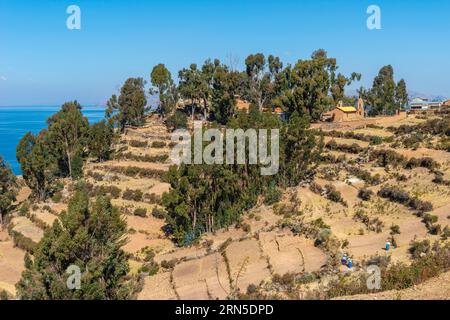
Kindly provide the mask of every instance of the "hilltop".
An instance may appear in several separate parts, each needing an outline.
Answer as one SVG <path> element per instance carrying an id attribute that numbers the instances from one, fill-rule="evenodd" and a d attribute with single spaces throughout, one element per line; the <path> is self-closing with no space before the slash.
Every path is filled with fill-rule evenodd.
<path id="1" fill-rule="evenodd" d="M 142 128 L 127 128 L 117 144 L 114 159 L 100 163 L 90 159 L 85 166 L 84 175 L 91 195 L 108 194 L 127 222 L 128 242 L 123 248 L 129 255 L 130 275 L 139 276 L 141 289 L 137 295 L 137 299 L 223 299 L 248 294 L 254 297 L 266 296 L 298 299 L 315 296 L 339 276 L 351 277 L 364 271 L 367 260 L 388 259 L 390 264 L 401 262 L 408 265 L 423 254 L 431 253 L 430 248 L 413 256 L 410 251 L 411 243 L 434 242 L 447 243 L 450 208 L 450 188 L 442 182 L 450 179 L 450 154 L 446 151 L 434 149 L 425 139 L 412 146 L 407 143 L 408 134 L 399 133 L 398 128 L 427 123 L 430 119 L 411 117 L 390 125 L 363 127 L 350 131 L 324 131 L 326 153 L 313 182 L 284 190 L 280 198 L 273 204 L 264 204 L 263 200 L 243 215 L 239 223 L 213 233 L 207 233 L 189 247 L 178 247 L 165 229 L 164 211 L 160 197 L 171 188 L 164 177 L 171 164 L 168 158 L 171 145 L 169 131 L 157 116 L 150 116 Z M 59 196 L 41 203 L 27 204 L 28 189 L 23 187 L 17 200 L 18 210 L 14 213 L 7 231 L 2 231 L 0 239 L 0 288 L 7 291 L 12 297 L 15 293 L 14 285 L 20 278 L 24 256 L 43 236 L 44 232 L 67 206 L 67 202 L 73 192 L 72 183 L 66 180 Z M 417 215 L 415 209 L 383 195 L 380 190 L 393 187 L 432 206 L 422 215 Z M 352 270 L 338 264 L 342 252 L 348 252 L 356 265 Z M 391 239 L 393 233 L 397 247 L 389 252 L 383 250 L 386 239 Z M 380 293 L 374 297 L 396 298 L 396 294 Z M 420 292 L 415 290 L 413 296 L 406 294 L 401 297 L 421 298 Z M 434 297 L 428 289 L 424 293 L 423 298 Z M 430 224 L 425 216 L 436 217 Z M 323 230 L 332 233 L 324 238 Z M 386 152 L 391 152 L 390 158 L 386 158 Z"/>

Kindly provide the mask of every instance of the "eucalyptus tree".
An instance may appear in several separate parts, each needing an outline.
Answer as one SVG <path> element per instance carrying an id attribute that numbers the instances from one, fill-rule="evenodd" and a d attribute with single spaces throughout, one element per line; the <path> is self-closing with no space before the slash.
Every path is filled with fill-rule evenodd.
<path id="1" fill-rule="evenodd" d="M 16 200 L 17 192 L 17 181 L 16 177 L 11 170 L 9 164 L 5 162 L 2 156 L 0 156 L 0 225 L 3 225 L 4 217 L 9 211 L 13 202 Z"/>
<path id="2" fill-rule="evenodd" d="M 16 286 L 18 299 L 30 300 L 115 300 L 131 298 L 134 291 L 134 285 L 127 276 L 129 271 L 128 258 L 122 248 L 126 240 L 126 224 L 117 208 L 113 207 L 108 198 L 98 197 L 94 202 L 90 202 L 88 192 L 84 190 L 78 190 L 70 201 L 67 212 L 62 212 L 51 228 L 46 232 L 34 251 L 34 260 L 27 259 L 26 268 Z M 68 284 L 76 285 L 71 278 L 76 270 L 80 271 L 79 288 L 68 288 Z"/>
<path id="3" fill-rule="evenodd" d="M 51 149 L 58 161 L 60 168 L 60 172 L 62 176 L 68 176 L 72 178 L 79 178 L 82 174 L 83 159 L 86 154 L 89 135 L 89 123 L 86 117 L 84 117 L 81 111 L 82 107 L 77 101 L 72 101 L 64 104 L 59 112 L 54 115 L 47 120 L 48 126 L 49 138 L 51 142 Z"/>
<path id="4" fill-rule="evenodd" d="M 121 88 L 119 96 L 115 95 L 112 96 L 107 103 L 107 107 L 105 112 L 106 118 L 123 132 L 126 126 L 141 126 L 145 124 L 145 116 L 147 109 L 147 101 L 144 87 L 146 82 L 141 78 L 128 78 Z"/>
<path id="5" fill-rule="evenodd" d="M 409 100 L 406 83 L 404 79 L 402 79 L 397 83 L 395 93 L 395 100 L 396 108 L 399 109 L 405 108 L 407 105 Z"/>
<path id="6" fill-rule="evenodd" d="M 157 89 L 151 88 L 150 91 L 151 95 L 158 94 L 159 98 L 159 104 L 157 110 L 161 117 L 165 117 L 172 111 L 176 104 L 178 99 L 177 96 L 177 89 L 172 78 L 170 71 L 166 68 L 164 64 L 158 64 L 153 68 L 150 76 L 152 85 Z"/>
<path id="7" fill-rule="evenodd" d="M 336 59 L 328 57 L 326 51 L 321 49 L 316 51 L 312 54 L 311 59 L 305 60 L 300 60 L 292 67 L 287 69 L 289 73 L 285 77 L 287 81 L 285 90 L 275 99 L 276 103 L 281 106 L 290 113 L 297 112 L 300 117 L 307 116 L 314 121 L 319 120 L 321 115 L 329 106 L 333 104 L 333 99 L 330 95 L 332 80 L 332 74 L 337 70 Z"/>
<path id="8" fill-rule="evenodd" d="M 58 176 L 59 172 L 57 161 L 52 151 L 51 147 L 52 143 L 49 139 L 49 134 L 46 128 L 44 129 L 36 136 L 29 132 L 21 139 L 16 149 L 16 155 L 17 159 L 20 164 L 23 178 L 28 187 L 32 190 L 32 195 L 39 201 L 43 201 L 51 194 L 54 189 L 54 183 Z"/>

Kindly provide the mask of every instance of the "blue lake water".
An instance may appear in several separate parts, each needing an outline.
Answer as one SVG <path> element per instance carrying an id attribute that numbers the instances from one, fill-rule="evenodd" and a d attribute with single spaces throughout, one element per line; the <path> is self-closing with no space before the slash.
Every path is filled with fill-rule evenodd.
<path id="1" fill-rule="evenodd" d="M 20 167 L 16 158 L 16 147 L 21 138 L 29 131 L 35 134 L 47 126 L 46 120 L 52 115 L 60 110 L 60 106 L 15 106 L 13 107 L 0 107 L 0 154 L 10 165 L 15 174 L 21 174 Z M 83 107 L 82 112 L 88 119 L 90 123 L 98 122 L 104 118 L 104 107 Z"/>

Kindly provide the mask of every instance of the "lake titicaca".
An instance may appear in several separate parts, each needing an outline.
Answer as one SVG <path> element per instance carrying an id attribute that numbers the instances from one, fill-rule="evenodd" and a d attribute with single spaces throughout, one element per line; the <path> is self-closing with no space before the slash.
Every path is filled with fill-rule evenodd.
<path id="1" fill-rule="evenodd" d="M 47 126 L 46 120 L 52 115 L 60 110 L 60 106 L 20 106 L 8 107 L 0 107 L 0 154 L 10 165 L 15 174 L 21 175 L 20 166 L 16 158 L 16 147 L 21 138 L 29 131 L 35 134 Z M 93 123 L 102 120 L 104 116 L 104 107 L 83 107 L 82 112 L 88 119 L 90 123 Z"/>

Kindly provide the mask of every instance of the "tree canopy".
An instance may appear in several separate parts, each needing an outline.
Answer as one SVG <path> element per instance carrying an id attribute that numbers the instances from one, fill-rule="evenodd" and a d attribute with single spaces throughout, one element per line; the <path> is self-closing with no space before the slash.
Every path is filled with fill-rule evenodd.
<path id="1" fill-rule="evenodd" d="M 146 82 L 141 78 L 128 78 L 125 82 L 120 91 L 120 96 L 113 95 L 107 103 L 106 117 L 122 131 L 124 130 L 126 126 L 142 126 L 145 122 L 145 114 L 147 106 L 147 101 L 144 87 Z"/>
<path id="2" fill-rule="evenodd" d="M 159 94 L 159 104 L 157 110 L 161 117 L 170 114 L 172 110 L 175 106 L 177 102 L 178 98 L 178 94 L 177 89 L 173 81 L 170 71 L 166 68 L 164 64 L 157 64 L 153 69 L 150 76 L 152 85 L 157 88 L 155 89 L 157 90 L 151 89 L 150 94 Z"/>
<path id="3" fill-rule="evenodd" d="M 60 175 L 67 176 L 74 178 L 82 176 L 82 159 L 87 151 L 87 146 L 89 134 L 89 123 L 86 117 L 84 117 L 81 111 L 81 105 L 76 101 L 63 104 L 60 111 L 47 120 L 51 151 L 57 159 L 60 169 Z"/>
<path id="4" fill-rule="evenodd" d="M 112 206 L 109 198 L 99 197 L 92 204 L 86 191 L 80 189 L 69 202 L 68 211 L 61 213 L 60 218 L 55 221 L 52 227 L 47 231 L 35 250 L 34 261 L 28 259 L 21 279 L 16 286 L 19 299 L 60 300 L 82 299 L 86 300 L 125 299 L 130 298 L 133 292 L 132 283 L 126 278 L 129 268 L 126 254 L 121 248 L 125 242 L 126 225 L 117 209 Z M 81 272 L 80 290 L 71 290 L 67 285 L 71 273 L 67 271 L 70 266 L 77 266 Z"/>
<path id="5" fill-rule="evenodd" d="M 12 172 L 10 167 L 8 163 L 5 163 L 3 158 L 4 157 L 0 156 L 0 225 L 2 225 L 4 220 L 4 216 L 8 213 L 12 204 L 16 199 L 17 193 L 17 180 L 15 176 Z"/>
<path id="6" fill-rule="evenodd" d="M 240 129 L 281 129 L 280 146 L 280 172 L 274 176 L 264 176 L 259 172 L 262 164 L 250 165 L 249 158 L 245 158 L 245 164 L 214 165 L 202 164 L 183 164 L 171 167 L 168 176 L 168 180 L 171 185 L 171 190 L 163 195 L 163 203 L 167 211 L 167 221 L 171 228 L 174 239 L 181 245 L 188 245 L 204 232 L 211 232 L 238 222 L 243 211 L 249 209 L 255 205 L 259 196 L 263 195 L 273 188 L 274 184 L 283 187 L 293 186 L 311 177 L 320 158 L 323 143 L 309 129 L 309 119 L 302 119 L 295 113 L 288 124 L 282 124 L 278 117 L 268 113 L 260 113 L 255 105 L 249 113 L 239 113 L 237 117 L 229 121 L 227 128 Z M 251 146 L 246 142 L 245 149 L 247 154 Z"/>
<path id="7" fill-rule="evenodd" d="M 63 104 L 62 109 L 47 120 L 48 129 L 44 129 L 37 135 L 28 132 L 20 141 L 16 149 L 16 155 L 25 181 L 32 191 L 33 196 L 39 201 L 43 201 L 55 191 L 55 181 L 59 178 L 69 177 L 74 180 L 82 177 L 84 162 L 89 155 L 100 161 L 108 160 L 112 152 L 115 136 L 116 138 L 112 122 L 102 121 L 90 126 L 87 118 L 83 116 L 80 104 L 75 101 Z"/>
<path id="8" fill-rule="evenodd" d="M 35 197 L 41 201 L 51 194 L 54 189 L 54 183 L 58 174 L 58 165 L 57 160 L 52 152 L 52 146 L 47 129 L 44 129 L 36 136 L 29 132 L 21 139 L 17 147 L 16 152 L 17 159 L 20 164 L 23 178 Z"/>
<path id="9" fill-rule="evenodd" d="M 406 83 L 404 79 L 401 79 L 396 85 L 394 78 L 394 68 L 390 65 L 386 65 L 381 68 L 377 76 L 374 78 L 372 88 L 367 90 L 363 88 L 360 89 L 360 94 L 363 98 L 371 107 L 370 114 L 371 116 L 382 115 L 393 115 L 398 110 L 405 107 L 408 103 L 408 97 Z"/>

